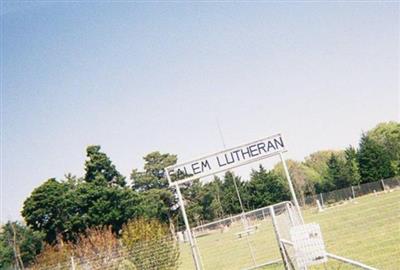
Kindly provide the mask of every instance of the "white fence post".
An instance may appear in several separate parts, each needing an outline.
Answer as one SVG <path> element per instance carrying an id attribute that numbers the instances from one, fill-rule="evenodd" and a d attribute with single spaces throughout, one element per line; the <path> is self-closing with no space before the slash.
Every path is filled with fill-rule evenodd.
<path id="1" fill-rule="evenodd" d="M 75 270 L 76 269 L 75 266 L 74 258 L 75 257 L 71 256 L 71 270 Z"/>
<path id="2" fill-rule="evenodd" d="M 384 181 L 382 178 L 381 181 L 383 191 L 386 191 L 385 184 L 384 185 Z"/>
<path id="3" fill-rule="evenodd" d="M 321 201 L 320 199 L 321 204 L 321 207 L 324 208 L 324 202 L 323 198 L 322 193 L 319 194 L 320 196 Z"/>
<path id="4" fill-rule="evenodd" d="M 352 194 L 353 195 L 353 199 L 355 199 L 355 195 L 354 188 L 355 187 L 351 186 Z"/>

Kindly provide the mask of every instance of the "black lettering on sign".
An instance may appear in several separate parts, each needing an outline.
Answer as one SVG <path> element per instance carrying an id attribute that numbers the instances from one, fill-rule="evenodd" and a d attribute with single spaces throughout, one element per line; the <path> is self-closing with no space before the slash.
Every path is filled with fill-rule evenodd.
<path id="1" fill-rule="evenodd" d="M 271 147 L 272 148 L 275 150 L 276 150 L 276 149 L 272 142 L 270 141 L 268 141 L 267 152 L 269 152 Z"/>
<path id="2" fill-rule="evenodd" d="M 240 157 L 238 153 L 240 152 L 240 150 L 236 150 L 232 152 L 232 156 L 234 153 L 236 156 L 236 160 L 239 161 L 240 161 Z"/>
<path id="3" fill-rule="evenodd" d="M 177 174 L 178 178 L 181 177 L 188 175 L 187 172 L 186 167 L 183 167 L 183 170 L 179 168 L 178 170 L 177 168 Z"/>
<path id="4" fill-rule="evenodd" d="M 202 161 L 201 164 L 201 169 L 203 173 L 204 171 L 204 169 L 207 168 L 210 170 L 211 170 L 211 167 L 208 160 L 204 160 L 206 161 Z"/>
<path id="5" fill-rule="evenodd" d="M 252 157 L 259 155 L 258 150 L 256 147 L 256 145 L 252 145 L 248 148 L 250 151 L 250 153 Z"/>
<path id="6" fill-rule="evenodd" d="M 225 164 L 221 163 L 219 157 L 218 156 L 216 157 L 219 167 L 222 167 L 226 165 L 226 162 Z"/>
<path id="7" fill-rule="evenodd" d="M 197 161 L 196 163 L 192 163 L 191 166 L 192 170 L 194 174 L 197 174 L 201 172 L 200 169 L 199 163 Z"/>
<path id="8" fill-rule="evenodd" d="M 261 150 L 263 150 L 266 154 L 267 152 L 265 148 L 265 146 L 266 146 L 264 142 L 260 142 L 262 143 L 258 143 L 257 146 L 258 149 L 261 155 Z"/>
<path id="9" fill-rule="evenodd" d="M 229 159 L 229 155 L 225 154 L 224 153 L 225 159 L 227 164 L 231 164 L 235 162 L 234 161 L 232 154 L 230 154 L 230 161 Z"/>
<path id="10" fill-rule="evenodd" d="M 246 151 L 243 151 L 243 149 L 241 149 L 241 153 L 244 161 L 246 159 L 245 155 L 249 155 L 247 156 L 251 157 L 250 153 L 247 147 L 246 149 L 245 147 Z"/>
<path id="11" fill-rule="evenodd" d="M 279 141 L 278 139 L 274 139 L 274 141 L 276 148 L 280 148 L 277 146 L 280 145 L 283 149 L 284 145 L 284 144 L 282 140 L 282 137 L 279 137 Z"/>

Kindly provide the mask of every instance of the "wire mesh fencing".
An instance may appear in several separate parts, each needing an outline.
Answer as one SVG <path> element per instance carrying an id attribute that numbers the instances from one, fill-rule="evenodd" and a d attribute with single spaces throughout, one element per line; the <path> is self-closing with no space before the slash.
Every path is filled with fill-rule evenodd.
<path id="1" fill-rule="evenodd" d="M 305 223 L 314 223 L 319 224 L 322 232 L 322 236 L 326 251 L 328 261 L 322 265 L 309 267 L 309 269 L 383 269 L 392 270 L 399 269 L 400 263 L 400 190 L 395 190 L 384 192 L 373 192 L 363 196 L 345 204 L 338 204 L 319 212 L 312 209 L 307 209 L 303 211 Z M 290 216 L 286 215 L 281 215 L 278 219 L 278 228 L 283 239 L 292 242 L 290 231 L 291 227 Z M 300 269 L 296 263 L 298 258 L 294 254 L 292 244 L 286 244 L 288 251 L 289 262 L 293 266 L 288 269 Z M 374 190 L 377 186 L 373 184 L 364 186 L 364 190 Z"/>
<path id="2" fill-rule="evenodd" d="M 129 248 L 125 247 L 120 243 L 111 247 L 92 247 L 83 254 L 75 251 L 67 251 L 61 256 L 54 254 L 49 254 L 34 265 L 27 269 L 38 270 L 48 270 L 52 269 L 59 270 L 98 270 L 102 269 L 109 270 L 137 270 L 141 269 L 145 270 L 156 269 L 171 270 L 178 269 L 180 252 L 179 248 L 179 244 L 175 237 L 171 236 L 165 237 L 153 240 L 139 241 Z"/>
<path id="3" fill-rule="evenodd" d="M 325 194 L 319 194 L 312 198 L 322 198 L 324 207 L 322 211 L 316 211 L 315 204 L 303 208 L 301 217 L 291 202 L 285 202 L 232 216 L 192 228 L 194 238 L 201 261 L 201 268 L 207 270 L 222 269 L 239 270 L 262 269 L 285 269 L 283 257 L 286 257 L 288 262 L 287 269 L 299 269 L 294 248 L 290 245 L 284 245 L 283 252 L 281 242 L 277 240 L 277 233 L 281 239 L 291 241 L 291 228 L 302 224 L 302 216 L 305 223 L 316 223 L 320 225 L 326 250 L 331 255 L 337 255 L 336 259 L 331 256 L 326 264 L 309 267 L 309 269 L 356 269 L 355 265 L 339 259 L 344 258 L 358 262 L 370 269 L 399 270 L 400 257 L 400 179 L 392 178 L 335 191 Z M 185 270 L 195 269 L 190 246 L 187 240 L 187 233 L 183 230 L 175 235 L 152 241 L 140 241 L 128 250 L 120 242 L 107 248 L 98 247 L 83 254 L 70 251 L 49 256 L 41 263 L 27 269 L 87 270 L 91 269 L 120 270 L 174 269 Z"/>

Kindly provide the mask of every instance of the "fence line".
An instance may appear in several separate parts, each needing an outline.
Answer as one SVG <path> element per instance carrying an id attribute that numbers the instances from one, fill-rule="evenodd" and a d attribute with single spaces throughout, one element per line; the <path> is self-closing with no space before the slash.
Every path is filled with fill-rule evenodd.
<path id="1" fill-rule="evenodd" d="M 383 179 L 373 182 L 365 183 L 336 190 L 328 192 L 307 196 L 305 197 L 303 202 L 301 202 L 301 207 L 316 207 L 319 202 L 322 208 L 338 203 L 349 200 L 355 199 L 358 197 L 370 194 L 389 191 L 400 188 L 400 177 L 392 177 L 394 178 Z"/>

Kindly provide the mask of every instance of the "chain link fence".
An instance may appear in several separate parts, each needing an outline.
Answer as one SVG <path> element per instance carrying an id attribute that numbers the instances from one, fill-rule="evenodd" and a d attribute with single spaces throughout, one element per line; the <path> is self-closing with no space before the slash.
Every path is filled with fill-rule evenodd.
<path id="1" fill-rule="evenodd" d="M 308 197 L 302 211 L 305 223 L 316 223 L 320 225 L 327 252 L 333 256 L 324 265 L 313 266 L 308 269 L 328 269 L 337 270 L 355 269 L 359 267 L 339 259 L 344 257 L 361 263 L 370 269 L 398 270 L 400 265 L 400 178 L 391 178 Z M 200 255 L 202 269 L 232 270 L 271 269 L 285 269 L 283 257 L 287 259 L 286 269 L 297 269 L 295 252 L 292 246 L 278 241 L 277 237 L 291 241 L 290 229 L 302 223 L 301 217 L 290 202 L 283 202 L 275 205 L 232 216 L 206 224 L 192 228 L 197 250 Z M 90 253 L 82 254 L 67 253 L 55 256 L 49 256 L 39 264 L 26 269 L 40 270 L 92 270 L 103 269 L 108 270 L 173 269 L 186 270 L 195 269 L 186 232 L 180 231 L 175 236 L 163 238 L 156 241 L 142 241 L 129 250 L 123 247 L 122 243 L 107 249 L 93 249 Z M 321 207 L 317 212 L 317 200 L 320 201 Z"/>
<path id="2" fill-rule="evenodd" d="M 137 270 L 141 269 L 146 270 L 154 269 L 173 270 L 178 268 L 179 264 L 179 244 L 175 237 L 169 236 L 155 240 L 140 241 L 135 244 L 133 248 L 127 249 L 120 243 L 111 247 L 93 247 L 89 250 L 86 250 L 84 255 L 77 252 L 65 250 L 62 254 L 54 254 L 50 253 L 46 256 L 39 259 L 37 263 L 31 267 L 26 269 L 37 270 L 99 270 L 103 269 L 108 270 Z"/>
<path id="3" fill-rule="evenodd" d="M 335 190 L 330 192 L 322 193 L 305 197 L 302 207 L 308 208 L 309 207 L 317 207 L 319 202 L 321 207 L 326 207 L 352 200 L 356 199 L 358 197 L 370 194 L 374 194 L 382 192 L 390 192 L 396 189 L 400 189 L 400 177 L 393 177 L 395 178 L 383 179 L 378 181 L 356 185 L 341 189 Z"/>

